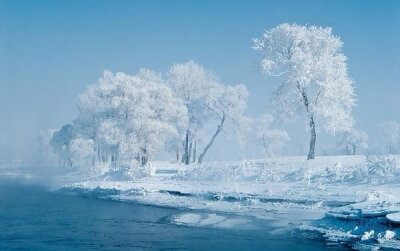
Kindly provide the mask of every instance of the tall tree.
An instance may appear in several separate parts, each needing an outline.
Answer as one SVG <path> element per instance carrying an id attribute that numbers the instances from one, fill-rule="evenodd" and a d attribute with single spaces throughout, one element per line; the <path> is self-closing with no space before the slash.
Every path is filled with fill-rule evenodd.
<path id="1" fill-rule="evenodd" d="M 286 119 L 302 111 L 306 112 L 311 136 L 308 158 L 312 160 L 315 156 L 316 130 L 317 125 L 332 133 L 349 130 L 354 123 L 351 114 L 352 108 L 355 103 L 355 96 L 353 91 L 352 82 L 348 76 L 346 58 L 341 51 L 343 44 L 339 37 L 332 35 L 332 29 L 314 26 L 303 26 L 295 24 L 282 24 L 263 33 L 261 37 L 254 39 L 254 49 L 261 52 L 263 56 L 260 65 L 263 71 L 268 74 L 283 79 L 276 89 L 273 104 L 278 109 L 278 113 Z"/>
<path id="2" fill-rule="evenodd" d="M 226 123 L 232 123 L 237 125 L 241 123 L 247 106 L 247 99 L 249 95 L 247 88 L 244 85 L 240 84 L 235 86 L 221 85 L 216 85 L 213 89 L 209 90 L 210 95 L 207 98 L 207 106 L 210 112 L 213 116 L 217 123 L 217 128 L 207 144 L 199 156 L 198 163 L 202 163 L 203 160 L 207 152 L 212 145 L 215 139 L 218 135 L 223 129 Z"/>
<path id="3" fill-rule="evenodd" d="M 76 137 L 77 132 L 73 125 L 69 124 L 62 126 L 63 127 L 59 130 L 53 133 L 49 143 L 57 155 L 58 155 L 62 165 L 71 167 L 73 164 L 71 156 L 70 146 L 70 142 L 74 140 Z"/>
<path id="4" fill-rule="evenodd" d="M 190 141 L 195 138 L 197 133 L 207 118 L 207 111 L 206 100 L 210 90 L 217 82 L 217 77 L 208 70 L 193 61 L 190 61 L 185 63 L 175 64 L 169 69 L 167 83 L 171 88 L 175 96 L 182 99 L 187 109 L 187 114 L 181 114 L 188 117 L 188 121 L 181 137 L 184 143 L 184 152 L 182 157 L 184 164 L 189 164 L 190 160 Z"/>

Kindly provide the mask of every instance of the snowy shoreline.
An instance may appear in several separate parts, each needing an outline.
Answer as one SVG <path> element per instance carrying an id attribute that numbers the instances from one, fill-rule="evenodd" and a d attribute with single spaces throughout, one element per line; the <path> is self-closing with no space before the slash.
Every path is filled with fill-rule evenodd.
<path id="1" fill-rule="evenodd" d="M 126 201 L 135 201 L 142 203 L 163 206 L 210 210 L 214 212 L 230 213 L 263 219 L 272 220 L 274 225 L 283 231 L 298 229 L 304 232 L 318 232 L 327 242 L 345 243 L 355 248 L 366 248 L 381 247 L 400 248 L 400 228 L 397 221 L 400 210 L 400 156 L 336 156 L 334 157 L 321 157 L 308 162 L 301 157 L 274 158 L 265 160 L 226 162 L 209 162 L 202 165 L 184 165 L 156 162 L 147 168 L 120 172 L 108 172 L 85 181 L 73 183 L 63 186 L 60 191 L 76 194 Z M 192 219 L 201 219 L 199 215 Z"/>

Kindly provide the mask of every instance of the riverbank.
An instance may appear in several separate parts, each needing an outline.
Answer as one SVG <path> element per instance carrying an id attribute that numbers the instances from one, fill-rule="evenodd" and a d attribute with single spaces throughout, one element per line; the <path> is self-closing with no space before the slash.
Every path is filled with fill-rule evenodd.
<path id="1" fill-rule="evenodd" d="M 219 229 L 226 227 L 233 228 L 237 225 L 246 228 L 246 221 L 233 219 L 221 215 L 234 215 L 238 217 L 247 217 L 261 221 L 268 221 L 269 230 L 271 234 L 285 235 L 295 232 L 299 235 L 310 236 L 329 245 L 346 245 L 356 248 L 400 248 L 400 228 L 397 222 L 400 209 L 400 175 L 399 156 L 335 156 L 318 158 L 308 162 L 302 157 L 286 157 L 252 161 L 248 160 L 232 162 L 208 162 L 201 165 L 194 164 L 188 166 L 163 162 L 154 162 L 148 167 L 95 173 L 85 170 L 72 169 L 59 172 L 54 169 L 46 169 L 46 175 L 39 169 L 29 173 L 25 167 L 18 172 L 16 168 L 2 169 L 3 177 L 11 178 L 22 177 L 26 180 L 39 181 L 46 180 L 52 191 L 78 197 L 109 200 L 158 207 L 174 208 L 185 211 L 171 218 L 171 224 L 188 227 Z"/>
<path id="2" fill-rule="evenodd" d="M 200 165 L 191 165 L 187 166 L 162 162 L 158 162 L 146 168 L 119 172 L 108 172 L 88 180 L 63 186 L 62 191 L 69 193 L 96 196 L 122 201 L 133 201 L 145 204 L 228 213 L 254 217 L 264 220 L 271 220 L 273 225 L 279 228 L 282 233 L 298 229 L 306 233 L 313 233 L 324 238 L 329 243 L 343 243 L 355 247 L 383 247 L 396 248 L 400 247 L 400 228 L 389 216 L 400 211 L 400 162 L 398 156 L 334 156 L 332 157 L 320 157 L 310 162 L 301 157 L 291 157 L 252 161 L 224 162 L 211 162 Z M 202 220 L 197 220 L 200 225 Z"/>

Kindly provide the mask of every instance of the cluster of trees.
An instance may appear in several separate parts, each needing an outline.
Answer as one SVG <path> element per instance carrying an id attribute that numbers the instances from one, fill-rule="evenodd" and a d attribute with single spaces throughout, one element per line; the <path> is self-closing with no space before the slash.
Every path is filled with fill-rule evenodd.
<path id="1" fill-rule="evenodd" d="M 162 149 L 166 148 L 175 154 L 177 160 L 187 164 L 191 161 L 201 163 L 216 138 L 226 125 L 240 128 L 241 124 L 246 120 L 244 114 L 249 94 L 245 86 L 241 84 L 233 86 L 221 84 L 216 76 L 193 61 L 173 65 L 164 78 L 160 74 L 150 70 L 142 69 L 135 75 L 131 75 L 120 72 L 114 74 L 108 71 L 100 78 L 97 84 L 89 86 L 79 97 L 78 107 L 79 111 L 77 118 L 70 124 L 64 125 L 61 129 L 51 132 L 48 142 L 57 156 L 60 163 L 68 166 L 84 164 L 96 165 L 105 163 L 116 167 L 125 166 L 146 165 L 150 157 Z M 211 123 L 215 124 L 215 130 L 205 143 L 197 158 L 199 135 L 205 124 Z"/>
<path id="2" fill-rule="evenodd" d="M 371 145 L 369 142 L 369 136 L 365 131 L 357 130 L 353 128 L 352 129 L 341 134 L 338 138 L 337 146 L 340 154 L 345 154 L 352 155 L 359 154 L 363 149 L 365 153 L 376 154 L 400 154 L 400 123 L 396 121 L 385 121 L 378 125 L 376 129 L 376 134 Z"/>
<path id="3" fill-rule="evenodd" d="M 150 157 L 162 149 L 166 149 L 175 155 L 176 161 L 188 164 L 192 162 L 202 163 L 213 142 L 227 125 L 235 129 L 251 128 L 263 149 L 266 156 L 271 156 L 290 139 L 286 131 L 273 128 L 274 116 L 265 114 L 256 119 L 250 119 L 244 115 L 249 94 L 247 89 L 242 83 L 234 86 L 222 84 L 215 74 L 194 62 L 174 64 L 164 76 L 151 70 L 142 69 L 135 75 L 105 71 L 97 84 L 90 86 L 80 95 L 78 104 L 79 114 L 73 122 L 49 134 L 46 138 L 61 163 L 68 165 L 105 163 L 116 166 L 146 165 Z M 266 73 L 282 80 L 275 90 L 272 104 L 279 121 L 284 121 L 302 114 L 306 119 L 311 136 L 308 155 L 308 159 L 314 159 L 317 132 L 323 130 L 333 134 L 340 133 L 338 145 L 346 154 L 356 154 L 359 149 L 368 148 L 368 134 L 353 128 L 354 120 L 351 114 L 355 101 L 353 82 L 347 74 L 347 57 L 341 52 L 343 44 L 339 37 L 333 35 L 331 28 L 292 24 L 282 24 L 263 33 L 261 37 L 254 39 L 253 49 L 261 53 L 260 68 Z M 383 123 L 380 127 L 385 152 L 397 154 L 400 150 L 400 124 L 392 121 Z M 216 128 L 210 135 L 206 135 L 205 125 L 212 125 Z"/>
<path id="4" fill-rule="evenodd" d="M 360 149 L 366 149 L 368 146 L 368 141 L 369 137 L 365 131 L 360 131 L 353 128 L 348 131 L 345 131 L 339 138 L 338 142 L 337 142 L 339 153 L 350 155 L 354 155 L 358 153 Z"/>

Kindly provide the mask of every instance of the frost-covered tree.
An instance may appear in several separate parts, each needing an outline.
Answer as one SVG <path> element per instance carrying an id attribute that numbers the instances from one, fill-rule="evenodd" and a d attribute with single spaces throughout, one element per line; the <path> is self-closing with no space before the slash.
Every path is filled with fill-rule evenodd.
<path id="1" fill-rule="evenodd" d="M 188 121 L 180 136 L 180 137 L 183 142 L 183 148 L 184 152 L 182 156 L 182 159 L 185 164 L 189 164 L 192 150 L 193 149 L 194 154 L 197 150 L 197 137 L 198 132 L 202 127 L 208 116 L 206 102 L 207 96 L 209 95 L 210 91 L 217 82 L 216 76 L 204 68 L 193 61 L 179 64 L 174 64 L 169 70 L 167 83 L 171 88 L 176 97 L 182 100 L 187 109 L 187 114 L 182 114 L 181 117 L 188 116 Z"/>
<path id="2" fill-rule="evenodd" d="M 396 154 L 400 152 L 400 123 L 396 121 L 386 121 L 381 124 L 378 127 L 379 132 L 380 136 L 380 140 L 383 152 L 386 153 L 392 154 Z"/>
<path id="3" fill-rule="evenodd" d="M 215 85 L 213 89 L 209 90 L 209 94 L 207 97 L 207 107 L 213 116 L 214 120 L 218 123 L 216 130 L 207 144 L 199 156 L 198 163 L 202 163 L 205 155 L 213 143 L 215 139 L 218 135 L 223 129 L 226 123 L 240 124 L 244 117 L 244 113 L 246 109 L 247 105 L 247 99 L 249 95 L 247 88 L 244 85 L 240 84 L 235 86 L 223 85 Z"/>
<path id="4" fill-rule="evenodd" d="M 286 142 L 290 140 L 288 133 L 284 130 L 271 128 L 272 124 L 273 124 L 274 120 L 273 116 L 269 114 L 264 114 L 255 120 L 255 124 L 254 126 L 256 134 L 257 139 L 261 142 L 263 147 L 264 153 L 267 157 L 271 157 L 275 155 L 275 151 L 283 146 Z"/>
<path id="5" fill-rule="evenodd" d="M 303 26 L 295 24 L 282 24 L 263 33 L 262 37 L 254 39 L 254 49 L 261 52 L 263 56 L 260 65 L 263 71 L 270 75 L 279 77 L 283 79 L 282 83 L 276 88 L 273 104 L 278 109 L 278 113 L 287 119 L 303 110 L 307 115 L 311 136 L 308 159 L 313 159 L 315 155 L 316 125 L 331 133 L 350 130 L 354 122 L 351 114 L 352 108 L 355 103 L 352 81 L 348 76 L 346 58 L 341 51 L 343 44 L 339 37 L 332 35 L 332 29 L 314 26 Z"/>
<path id="6" fill-rule="evenodd" d="M 170 137 L 166 140 L 165 145 L 165 150 L 170 153 L 174 154 L 174 158 L 173 161 L 177 163 L 181 162 L 181 154 L 183 147 L 183 142 L 179 135 L 175 135 L 177 136 Z"/>
<path id="7" fill-rule="evenodd" d="M 119 72 L 114 74 L 106 70 L 97 84 L 90 86 L 79 96 L 79 115 L 74 121 L 74 137 L 68 141 L 55 138 L 55 142 L 66 142 L 55 144 L 59 148 L 65 145 L 69 149 L 73 148 L 76 158 L 88 159 L 93 158 L 93 163 L 108 163 L 112 166 L 131 166 L 137 163 L 145 165 L 151 155 L 161 148 L 166 138 L 177 134 L 177 128 L 182 127 L 187 123 L 186 108 L 179 99 L 174 97 L 171 90 L 163 81 L 160 75 L 148 70 L 142 70 L 134 76 Z"/>
<path id="8" fill-rule="evenodd" d="M 93 144 L 94 144 L 93 140 L 89 139 L 84 139 L 79 138 L 72 140 L 69 144 L 70 153 L 72 162 L 74 166 L 87 166 L 94 165 L 94 157 L 95 157 L 93 149 Z"/>
<path id="9" fill-rule="evenodd" d="M 348 155 L 355 155 L 358 149 L 366 149 L 368 146 L 368 135 L 366 132 L 357 130 L 353 128 L 348 131 L 344 132 L 342 136 L 340 137 L 339 144 L 340 149 L 344 150 Z"/>
<path id="10" fill-rule="evenodd" d="M 60 130 L 56 131 L 52 134 L 52 138 L 50 140 L 50 144 L 52 148 L 59 158 L 61 162 L 62 165 L 67 166 L 72 166 L 73 164 L 71 157 L 70 144 L 70 142 L 74 140 L 76 136 L 76 129 L 70 124 L 68 124 L 63 126 Z"/>

